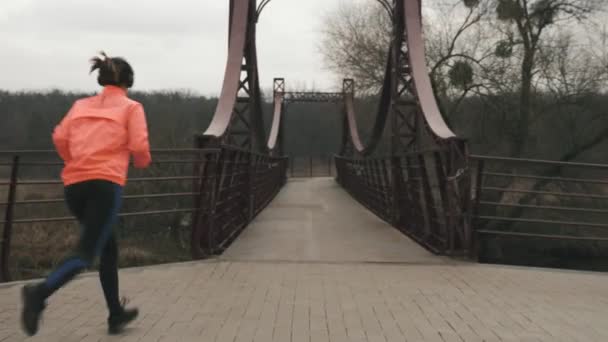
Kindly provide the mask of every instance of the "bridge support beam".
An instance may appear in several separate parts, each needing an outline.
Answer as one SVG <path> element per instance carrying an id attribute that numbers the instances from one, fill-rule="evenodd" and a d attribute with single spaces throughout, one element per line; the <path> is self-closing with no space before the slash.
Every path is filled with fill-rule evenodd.
<path id="1" fill-rule="evenodd" d="M 284 139 L 285 125 L 285 119 L 286 105 L 284 102 L 281 108 L 278 138 L 278 147 L 272 152 L 273 154 L 283 156 L 285 151 L 284 149 L 285 145 Z M 275 78 L 273 81 L 273 101 L 283 101 L 286 90 L 285 78 Z M 276 106 L 276 103 L 273 104 Z"/>
<path id="2" fill-rule="evenodd" d="M 399 229 L 435 252 L 448 254 L 465 253 L 470 247 L 470 225 L 466 210 L 470 192 L 466 142 L 455 135 L 447 125 L 438 106 L 425 61 L 422 33 L 421 7 L 419 0 L 379 0 L 392 18 L 392 39 L 378 113 L 370 139 L 365 146 L 359 137 L 352 97 L 347 90 L 354 82 L 345 83 L 346 111 L 344 129 L 346 133 L 343 138 L 338 181 L 346 187 L 355 187 L 348 190 L 360 201 L 391 222 Z M 379 158 L 390 165 L 390 172 L 386 186 L 378 186 L 377 181 L 369 178 L 374 174 L 374 166 Z M 381 153 L 377 147 L 384 132 L 388 139 L 390 152 L 388 157 L 377 157 Z M 378 210 L 378 201 L 388 197 L 389 211 Z"/>

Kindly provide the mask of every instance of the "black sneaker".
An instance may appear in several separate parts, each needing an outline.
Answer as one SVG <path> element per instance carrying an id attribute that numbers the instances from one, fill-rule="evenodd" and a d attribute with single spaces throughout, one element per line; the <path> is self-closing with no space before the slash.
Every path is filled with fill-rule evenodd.
<path id="1" fill-rule="evenodd" d="M 39 294 L 35 285 L 25 285 L 22 289 L 23 310 L 21 318 L 22 326 L 27 335 L 32 336 L 38 332 L 40 317 L 46 305 L 44 301 Z"/>
<path id="2" fill-rule="evenodd" d="M 122 306 L 120 312 L 116 314 L 111 314 L 108 320 L 108 334 L 113 335 L 119 334 L 123 331 L 124 327 L 130 323 L 137 318 L 139 312 L 137 308 L 131 309 L 125 309 L 125 307 L 127 300 L 123 298 L 121 305 Z"/>

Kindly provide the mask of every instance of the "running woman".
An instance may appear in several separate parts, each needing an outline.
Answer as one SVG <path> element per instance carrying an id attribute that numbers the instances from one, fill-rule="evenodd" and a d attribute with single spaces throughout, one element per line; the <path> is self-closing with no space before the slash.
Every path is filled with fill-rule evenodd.
<path id="1" fill-rule="evenodd" d="M 127 97 L 127 90 L 134 85 L 134 71 L 124 58 L 111 58 L 102 52 L 100 57 L 93 58 L 90 72 L 98 70 L 98 83 L 104 88 L 98 95 L 76 101 L 66 116 L 53 132 L 53 140 L 57 151 L 65 164 L 62 174 L 67 205 L 80 224 L 81 228 L 79 242 L 70 255 L 41 283 L 24 286 L 22 290 L 23 308 L 21 320 L 25 332 L 31 336 L 38 332 L 40 319 L 48 298 L 84 270 L 91 267 L 96 258 L 100 256 L 99 275 L 109 313 L 108 330 L 109 334 L 117 334 L 139 314 L 137 309 L 127 309 L 119 298 L 118 263 L 118 247 L 112 227 L 116 220 L 121 204 L 123 188 L 126 182 L 131 155 L 136 168 L 147 168 L 151 161 L 146 120 L 143 106 Z"/>

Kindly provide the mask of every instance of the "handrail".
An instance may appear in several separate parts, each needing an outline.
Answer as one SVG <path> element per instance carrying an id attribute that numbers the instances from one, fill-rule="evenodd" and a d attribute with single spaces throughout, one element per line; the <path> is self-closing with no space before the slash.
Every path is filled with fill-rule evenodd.
<path id="1" fill-rule="evenodd" d="M 484 247 L 490 237 L 497 244 L 503 243 L 501 237 L 522 240 L 539 239 L 552 246 L 556 246 L 551 241 L 572 241 L 556 247 L 556 252 L 563 248 L 559 255 L 559 260 L 570 258 L 571 248 L 591 248 L 579 246 L 575 243 L 608 241 L 607 209 L 608 197 L 603 193 L 601 185 L 608 183 L 602 179 L 608 169 L 608 165 L 592 163 L 571 162 L 492 156 L 472 155 L 471 159 L 476 162 L 476 168 L 474 206 L 471 215 L 480 258 L 499 258 L 501 262 L 510 262 L 510 252 L 517 254 L 517 250 L 506 250 L 500 257 Z M 536 249 L 534 242 L 521 242 L 527 253 L 543 253 L 544 245 Z M 561 168 L 575 169 L 577 174 L 564 177 L 559 172 Z"/>
<path id="2" fill-rule="evenodd" d="M 554 161 L 550 160 L 535 159 L 515 158 L 509 157 L 489 156 L 475 155 L 471 155 L 471 158 L 474 159 L 488 161 L 499 161 L 519 163 L 526 164 L 540 164 L 552 166 L 582 167 L 589 168 L 604 169 L 608 169 L 608 164 L 585 163 L 577 162 Z"/>
<path id="3" fill-rule="evenodd" d="M 124 196 L 125 201 L 142 200 L 153 200 L 137 207 L 125 208 L 125 212 L 121 213 L 118 217 L 133 217 L 198 212 L 199 208 L 193 208 L 189 198 L 201 198 L 203 189 L 191 186 L 201 178 L 198 173 L 192 174 L 189 167 L 185 168 L 180 166 L 191 164 L 196 169 L 210 157 L 219 156 L 221 149 L 154 149 L 152 155 L 165 154 L 169 155 L 165 160 L 157 161 L 164 165 L 173 164 L 180 164 L 178 169 L 161 168 L 162 175 L 130 178 L 126 188 L 134 190 Z M 0 182 L 0 187 L 8 187 L 10 196 L 0 199 L 0 204 L 4 212 L 4 218 L 0 220 L 0 227 L 2 234 L 0 241 L 0 283 L 11 279 L 8 265 L 10 257 L 11 239 L 17 225 L 71 221 L 75 219 L 55 210 L 63 201 L 58 194 L 52 194 L 53 198 L 30 199 L 17 197 L 18 188 L 23 187 L 36 191 L 36 186 L 53 185 L 61 186 L 63 182 L 57 178 L 51 179 L 37 179 L 18 172 L 22 166 L 30 166 L 38 169 L 48 167 L 49 162 L 35 162 L 36 158 L 47 154 L 59 159 L 55 151 L 49 150 L 27 151 L 1 151 L 0 158 L 10 157 L 12 161 L 9 165 L 11 169 L 11 180 Z M 167 181 L 179 181 L 170 187 L 149 188 L 131 187 L 128 184 L 139 183 L 158 183 Z M 28 208 L 34 206 L 43 217 L 34 217 Z M 22 162 L 24 156 L 30 156 L 29 162 Z M 40 158 L 48 161 L 48 156 L 44 156 Z M 179 160 L 180 156 L 184 156 L 185 160 Z M 154 207 L 149 207 L 151 203 L 155 203 Z M 174 177 L 172 172 L 179 172 Z M 214 179 L 211 175 L 208 179 Z"/>

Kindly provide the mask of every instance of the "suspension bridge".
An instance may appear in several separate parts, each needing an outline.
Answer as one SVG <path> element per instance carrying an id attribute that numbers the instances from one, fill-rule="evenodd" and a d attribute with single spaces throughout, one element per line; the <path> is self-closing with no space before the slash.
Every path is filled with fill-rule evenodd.
<path id="1" fill-rule="evenodd" d="M 467 143 L 446 124 L 433 93 L 425 59 L 420 0 L 379 0 L 393 20 L 393 35 L 377 111 L 368 141 L 363 141 L 355 110 L 355 80 L 344 79 L 342 92 L 289 92 L 285 78 L 274 79 L 272 123 L 265 125 L 256 50 L 256 22 L 270 0 L 230 0 L 229 56 L 217 109 L 206 132 L 195 137 L 195 148 L 152 151 L 160 171 L 176 165 L 171 173 L 132 177 L 125 199 L 127 203 L 121 219 L 146 219 L 190 214 L 185 239 L 189 246 L 191 262 L 121 270 L 121 288 L 142 311 L 142 318 L 119 339 L 127 341 L 574 341 L 604 341 L 608 339 L 608 278 L 600 273 L 481 264 L 477 261 L 492 261 L 492 250 L 498 246 L 503 256 L 529 253 L 517 248 L 518 244 L 575 242 L 584 248 L 607 242 L 606 177 L 608 165 L 471 155 Z M 18 326 L 18 282 L 10 282 L 22 264 L 14 236 L 16 231 L 27 224 L 69 222 L 72 216 L 40 217 L 20 206 L 61 205 L 61 198 L 28 199 L 18 196 L 23 187 L 60 186 L 60 181 L 26 177 L 25 167 L 61 167 L 46 151 L 3 152 L 3 166 L 10 169 L 10 179 L 0 184 L 7 188 L 0 263 L 0 342 L 25 340 Z M 341 105 L 343 122 L 341 148 L 337 151 L 326 178 L 289 178 L 290 160 L 284 149 L 285 116 L 291 103 L 326 102 Z M 96 278 L 86 274 L 52 299 L 39 335 L 31 340 L 50 341 L 107 341 L 102 298 Z M 137 184 L 171 183 L 152 195 Z M 583 199 L 566 206 L 554 200 L 561 197 Z M 149 203 L 144 209 L 128 204 L 132 200 Z M 383 141 L 389 150 L 379 148 Z"/>

